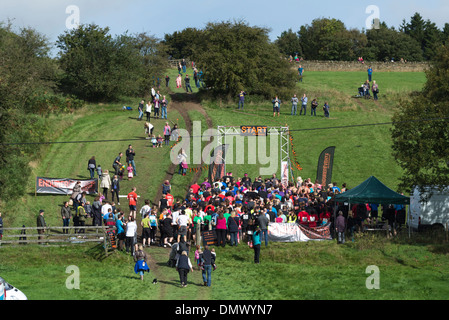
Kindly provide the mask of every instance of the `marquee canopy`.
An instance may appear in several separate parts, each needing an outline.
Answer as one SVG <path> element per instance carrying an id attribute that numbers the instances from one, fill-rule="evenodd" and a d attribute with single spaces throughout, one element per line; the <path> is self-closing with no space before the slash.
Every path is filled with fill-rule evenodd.
<path id="1" fill-rule="evenodd" d="M 335 201 L 338 202 L 363 203 L 390 204 L 410 204 L 410 198 L 400 194 L 392 190 L 383 184 L 383 183 L 373 176 L 372 176 L 366 180 L 359 185 L 345 192 L 339 194 L 335 196 Z"/>

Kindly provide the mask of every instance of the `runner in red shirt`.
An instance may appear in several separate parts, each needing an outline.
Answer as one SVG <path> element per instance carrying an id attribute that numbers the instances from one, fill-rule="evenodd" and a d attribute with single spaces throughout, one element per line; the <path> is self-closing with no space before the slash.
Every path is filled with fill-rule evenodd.
<path id="1" fill-rule="evenodd" d="M 308 216 L 308 220 L 309 228 L 315 228 L 317 225 L 318 217 L 316 213 L 314 212 L 313 212 L 309 215 Z"/>
<path id="2" fill-rule="evenodd" d="M 298 212 L 298 216 L 299 224 L 300 224 L 304 226 L 308 226 L 309 222 L 308 216 L 309 216 L 307 212 L 306 212 L 303 207 L 299 213 Z"/>
<path id="3" fill-rule="evenodd" d="M 133 215 L 134 219 L 136 219 L 137 204 L 137 200 L 136 187 L 133 187 L 132 191 L 128 194 L 127 198 L 129 202 L 130 215 Z"/>
<path id="4" fill-rule="evenodd" d="M 197 195 L 199 190 L 201 187 L 197 184 L 196 183 L 192 185 L 191 184 L 190 189 L 192 189 L 194 194 Z"/>

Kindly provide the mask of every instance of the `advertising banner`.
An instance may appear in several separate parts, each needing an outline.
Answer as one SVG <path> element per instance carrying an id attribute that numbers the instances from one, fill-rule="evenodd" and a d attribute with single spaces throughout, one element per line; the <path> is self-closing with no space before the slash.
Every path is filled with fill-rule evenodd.
<path id="1" fill-rule="evenodd" d="M 36 193 L 49 194 L 54 194 L 67 195 L 72 194 L 73 188 L 78 181 L 82 182 L 81 183 L 81 192 L 86 192 L 86 194 L 94 194 L 98 193 L 98 179 L 91 179 L 83 180 L 79 179 L 61 178 L 56 178 L 36 177 Z"/>
<path id="2" fill-rule="evenodd" d="M 296 242 L 301 241 L 303 242 L 313 240 L 330 240 L 332 239 L 330 231 L 330 223 L 319 227 L 313 228 L 309 228 L 299 225 L 295 223 L 270 223 L 268 227 L 268 237 L 269 241 L 282 242 Z"/>
<path id="3" fill-rule="evenodd" d="M 212 185 L 213 182 L 218 180 L 224 176 L 225 176 L 225 162 L 226 152 L 229 146 L 228 144 L 224 144 L 224 145 L 219 146 L 214 149 L 213 156 L 211 157 L 208 176 L 209 181 Z"/>
<path id="4" fill-rule="evenodd" d="M 328 186 L 332 181 L 332 173 L 335 147 L 332 146 L 327 148 L 323 150 L 319 157 L 317 169 L 317 179 L 319 183 L 323 186 L 323 188 Z"/>

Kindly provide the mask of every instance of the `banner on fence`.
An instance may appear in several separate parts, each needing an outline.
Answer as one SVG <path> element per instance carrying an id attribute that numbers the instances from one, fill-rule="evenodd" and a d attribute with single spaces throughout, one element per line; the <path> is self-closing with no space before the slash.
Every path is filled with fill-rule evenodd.
<path id="1" fill-rule="evenodd" d="M 330 231 L 330 223 L 319 227 L 314 228 L 310 228 L 293 223 L 270 223 L 268 227 L 268 237 L 269 241 L 280 242 L 303 242 L 313 240 L 330 240 L 332 239 Z"/>
<path id="2" fill-rule="evenodd" d="M 81 183 L 81 192 L 86 192 L 86 194 L 96 194 L 98 191 L 98 179 L 79 180 L 66 178 L 56 178 L 36 177 L 36 193 L 50 194 L 54 194 L 67 195 L 72 193 L 73 188 L 78 181 L 82 182 Z"/>

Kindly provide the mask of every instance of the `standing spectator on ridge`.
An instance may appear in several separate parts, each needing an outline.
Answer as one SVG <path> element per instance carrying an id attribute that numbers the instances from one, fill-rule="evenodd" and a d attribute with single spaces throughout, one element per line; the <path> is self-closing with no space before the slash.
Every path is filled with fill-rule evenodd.
<path id="1" fill-rule="evenodd" d="M 112 178 L 111 186 L 112 202 L 114 202 L 114 195 L 115 195 L 117 200 L 116 200 L 118 205 L 120 205 L 119 198 L 120 186 L 119 179 L 117 175 L 114 175 L 113 180 Z"/>
<path id="2" fill-rule="evenodd" d="M 107 171 L 106 169 L 102 175 L 102 176 L 100 184 L 100 188 L 103 188 L 103 194 L 106 200 L 107 198 L 108 200 L 108 190 L 110 189 L 111 185 L 111 180 L 108 169 Z"/>
<path id="3" fill-rule="evenodd" d="M 46 223 L 44 217 L 44 210 L 40 210 L 37 219 L 37 226 L 39 229 L 37 230 L 39 235 L 38 238 L 40 240 L 44 239 L 43 238 L 43 234 L 45 233 Z M 37 243 L 42 244 L 41 240 Z"/>
<path id="4" fill-rule="evenodd" d="M 301 116 L 304 109 L 304 115 L 306 115 L 306 111 L 307 107 L 308 99 L 305 93 L 301 99 L 302 104 L 301 105 L 301 106 L 300 114 Z"/>
<path id="5" fill-rule="evenodd" d="M 163 96 L 162 100 L 161 101 L 161 119 L 167 119 L 167 109 L 168 101 L 166 100 L 166 96 Z"/>
<path id="6" fill-rule="evenodd" d="M 239 96 L 238 109 L 242 109 L 243 110 L 244 105 L 244 101 L 246 93 L 242 90 L 241 92 L 240 90 Z"/>
<path id="7" fill-rule="evenodd" d="M 122 167 L 121 158 L 123 154 L 121 151 L 115 159 L 112 166 L 113 166 L 113 167 L 115 171 L 115 175 L 118 175 L 119 173 L 120 168 Z"/>
<path id="8" fill-rule="evenodd" d="M 181 64 L 183 73 L 186 73 L 186 63 L 185 59 L 182 59 Z"/>
<path id="9" fill-rule="evenodd" d="M 323 107 L 324 115 L 327 118 L 329 118 L 329 105 L 327 101 L 326 101 Z"/>
<path id="10" fill-rule="evenodd" d="M 272 100 L 273 106 L 273 117 L 275 117 L 277 112 L 278 117 L 279 116 L 280 110 L 280 106 L 282 102 L 278 97 L 279 96 L 274 96 L 276 97 Z"/>
<path id="11" fill-rule="evenodd" d="M 160 102 L 159 98 L 156 95 L 153 101 L 154 105 L 153 119 L 154 118 L 158 119 L 159 118 Z"/>
<path id="12" fill-rule="evenodd" d="M 166 122 L 166 123 L 163 130 L 164 138 L 164 145 L 167 145 L 167 147 L 170 143 L 171 128 L 168 122 Z"/>
<path id="13" fill-rule="evenodd" d="M 166 86 L 168 89 L 169 85 L 170 78 L 167 74 L 165 78 Z"/>
<path id="14" fill-rule="evenodd" d="M 188 74 L 186 74 L 186 76 L 184 80 L 185 80 L 186 91 L 188 94 L 189 90 L 190 88 L 190 92 L 193 93 L 192 89 L 190 85 L 190 79 Z"/>
<path id="15" fill-rule="evenodd" d="M 296 115 L 297 111 L 297 105 L 299 101 L 299 100 L 296 95 L 295 93 L 291 100 L 292 104 L 291 113 L 291 115 Z"/>
<path id="16" fill-rule="evenodd" d="M 148 100 L 147 104 L 146 105 L 145 114 L 146 112 L 146 118 L 147 122 L 150 122 L 151 116 L 152 107 L 151 100 Z"/>
<path id="17" fill-rule="evenodd" d="M 93 179 L 94 179 L 95 171 L 96 167 L 96 163 L 95 156 L 93 156 L 90 160 L 89 158 L 88 165 L 88 169 L 90 173 L 90 178 Z"/>
<path id="18" fill-rule="evenodd" d="M 141 101 L 138 106 L 139 115 L 138 118 L 139 121 L 142 120 L 143 114 L 144 104 L 144 100 L 141 100 Z"/>
<path id="19" fill-rule="evenodd" d="M 304 69 L 300 64 L 298 70 L 299 78 L 299 82 L 302 82 L 303 78 L 303 75 Z"/>
<path id="20" fill-rule="evenodd" d="M 373 96 L 374 100 L 378 101 L 376 100 L 378 100 L 378 96 L 379 90 L 378 85 L 375 80 L 374 82 L 373 80 L 372 93 L 373 91 Z"/>
<path id="21" fill-rule="evenodd" d="M 367 71 L 368 73 L 368 81 L 371 82 L 372 80 L 372 78 L 373 70 L 371 66 L 370 65 Z"/>
<path id="22" fill-rule="evenodd" d="M 181 74 L 178 74 L 177 78 L 176 79 L 176 84 L 177 86 L 175 87 L 180 88 L 182 87 L 182 78 Z"/>
<path id="23" fill-rule="evenodd" d="M 63 227 L 68 227 L 70 222 L 70 220 L 72 217 L 71 210 L 67 201 L 66 201 L 61 209 L 61 215 L 63 222 Z M 68 229 L 63 228 L 63 234 L 69 234 Z"/>
<path id="24" fill-rule="evenodd" d="M 318 103 L 315 97 L 311 103 L 311 116 L 316 116 L 316 108 L 318 107 Z"/>
<path id="25" fill-rule="evenodd" d="M 92 222 L 93 226 L 101 226 L 102 224 L 102 219 L 103 221 L 101 210 L 101 205 L 98 195 L 94 200 L 93 204 L 92 205 L 92 210 L 93 220 Z"/>

